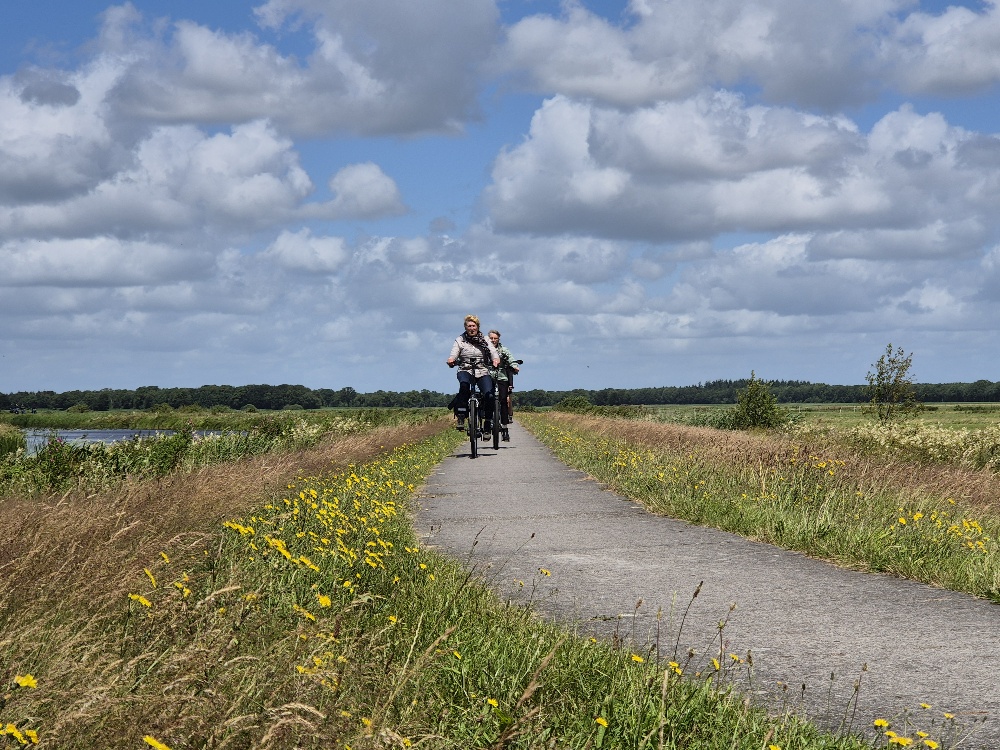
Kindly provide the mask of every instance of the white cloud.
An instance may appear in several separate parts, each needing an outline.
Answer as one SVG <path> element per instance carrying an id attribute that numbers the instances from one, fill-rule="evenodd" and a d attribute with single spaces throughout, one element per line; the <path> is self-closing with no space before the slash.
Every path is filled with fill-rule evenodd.
<path id="1" fill-rule="evenodd" d="M 951 6 L 937 16 L 920 11 L 909 0 L 834 0 L 806 5 L 796 0 L 764 0 L 752 3 L 722 0 L 707 4 L 699 0 L 632 0 L 630 24 L 602 18 L 576 3 L 567 3 L 561 16 L 536 15 L 520 20 L 510 28 L 494 63 L 524 86 L 540 92 L 594 100 L 620 107 L 645 106 L 657 101 L 686 98 L 705 86 L 735 86 L 747 83 L 759 89 L 764 100 L 832 111 L 873 99 L 887 87 L 897 86 L 912 93 L 954 94 L 958 90 L 981 90 L 1000 82 L 1000 67 L 995 52 L 1000 42 L 1000 8 L 991 0 L 981 11 Z"/>
<path id="2" fill-rule="evenodd" d="M 192 126 L 160 126 L 136 146 L 127 166 L 94 184 L 87 193 L 71 196 L 61 202 L 41 201 L 18 206 L 0 204 L 0 235 L 92 235 L 106 232 L 125 233 L 185 229 L 203 223 L 236 224 L 248 229 L 264 226 L 290 217 L 312 190 L 312 183 L 300 165 L 290 140 L 278 136 L 270 125 L 260 121 L 234 126 L 229 134 L 207 135 Z"/>
<path id="3" fill-rule="evenodd" d="M 0 278 L 0 287 L 20 286 L 115 287 L 157 284 L 198 275 L 212 267 L 212 257 L 205 253 L 181 253 L 166 245 L 139 241 L 131 242 L 109 237 L 99 237 L 90 239 L 50 240 L 17 240 L 0 244 L 0 266 L 4 271 Z"/>
<path id="4" fill-rule="evenodd" d="M 926 92 L 953 96 L 959 92 L 980 90 L 1000 83 L 1000 59 L 995 52 L 1000 46 L 1000 6 L 993 0 L 988 0 L 980 12 L 959 6 L 951 6 L 938 16 L 920 12 L 912 13 L 903 20 L 886 46 L 889 59 L 895 71 L 896 78 L 903 89 L 912 92 Z"/>
<path id="5" fill-rule="evenodd" d="M 285 25 L 305 23 L 313 35 L 313 50 L 304 60 L 293 56 L 247 32 L 231 34 L 180 21 L 162 44 L 146 41 L 142 55 L 127 70 L 111 99 L 124 115 L 160 122 L 230 122 L 269 118 L 288 132 L 311 135 L 348 132 L 369 134 L 456 131 L 477 112 L 475 100 L 481 62 L 489 52 L 498 29 L 498 14 L 491 0 L 472 0 L 458 4 L 437 0 L 416 5 L 380 0 L 359 3 L 346 1 L 285 0 L 261 4 L 255 11 L 265 30 L 279 32 Z"/>
<path id="6" fill-rule="evenodd" d="M 311 204 L 304 206 L 301 213 L 305 216 L 333 219 L 370 219 L 402 214 L 406 211 L 400 192 L 394 180 L 387 176 L 378 165 L 369 162 L 345 166 L 329 180 L 329 187 L 334 196 L 332 200 L 323 204 Z"/>
<path id="7" fill-rule="evenodd" d="M 278 265 L 288 270 L 315 273 L 333 273 L 343 266 L 350 254 L 342 238 L 336 237 L 314 237 L 308 229 L 303 229 L 298 232 L 283 231 L 270 247 L 263 254 L 263 258 L 276 260 Z"/>
<path id="8" fill-rule="evenodd" d="M 993 206 L 1000 198 L 996 167 L 1000 154 L 1000 139 L 949 126 L 940 114 L 918 115 L 907 106 L 886 115 L 866 136 L 845 118 L 812 116 L 786 109 L 746 105 L 742 97 L 719 91 L 685 101 L 623 111 L 557 97 L 549 100 L 535 113 L 527 139 L 497 157 L 486 199 L 497 229 L 545 234 L 584 233 L 607 237 L 670 241 L 738 231 L 824 231 L 836 226 L 856 238 L 833 253 L 847 253 L 851 246 L 868 255 L 877 253 L 878 232 L 886 237 L 908 232 L 924 255 L 936 246 L 939 252 L 972 252 L 989 232 L 1000 228 Z"/>

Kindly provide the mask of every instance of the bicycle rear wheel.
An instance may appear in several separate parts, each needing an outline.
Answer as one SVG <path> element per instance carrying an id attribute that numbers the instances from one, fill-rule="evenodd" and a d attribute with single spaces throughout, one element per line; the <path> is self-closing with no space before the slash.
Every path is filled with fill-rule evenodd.
<path id="1" fill-rule="evenodd" d="M 492 428 L 492 442 L 494 451 L 499 449 L 501 431 L 502 427 L 501 420 L 501 413 L 499 395 L 495 388 L 493 402 L 494 407 L 493 411 Z"/>
<path id="2" fill-rule="evenodd" d="M 470 450 L 471 448 L 470 458 L 475 459 L 478 455 L 478 427 L 479 419 L 477 398 L 473 397 L 469 399 L 468 410 L 468 432 L 470 439 Z"/>

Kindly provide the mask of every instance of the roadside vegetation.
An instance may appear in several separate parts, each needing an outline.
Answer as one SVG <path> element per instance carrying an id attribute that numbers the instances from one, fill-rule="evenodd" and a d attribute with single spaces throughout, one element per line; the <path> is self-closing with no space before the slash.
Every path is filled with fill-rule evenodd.
<path id="1" fill-rule="evenodd" d="M 893 574 L 1000 602 L 1000 477 L 994 471 L 966 469 L 955 463 L 899 461 L 881 447 L 818 438 L 815 433 L 733 432 L 640 420 L 613 419 L 583 414 L 521 412 L 521 421 L 566 462 L 658 513 L 722 529 L 855 568 Z"/>
<path id="2" fill-rule="evenodd" d="M 76 488 L 57 494 L 9 495 L 3 499 L 5 520 L 0 535 L 0 747 L 92 748 L 97 737 L 101 746 L 169 748 L 680 748 L 724 750 L 852 749 L 870 747 L 858 738 L 825 734 L 795 714 L 793 704 L 772 712 L 751 706 L 734 686 L 738 672 L 752 668 L 744 657 L 708 647 L 701 653 L 675 653 L 672 634 L 642 652 L 584 637 L 536 618 L 528 608 L 499 601 L 461 566 L 419 545 L 406 510 L 421 481 L 463 438 L 443 419 L 328 435 L 307 450 L 273 452 L 149 480 L 127 479 L 91 492 Z"/>
<path id="3" fill-rule="evenodd" d="M 175 471 L 193 471 L 204 466 L 277 451 L 303 450 L 331 437 L 368 432 L 381 425 L 417 424 L 441 417 L 443 410 L 363 410 L 332 410 L 313 412 L 289 411 L 249 414 L 240 412 L 214 413 L 203 410 L 188 410 L 178 417 L 170 410 L 153 416 L 137 412 L 29 415 L 37 422 L 49 428 L 69 429 L 67 423 L 78 429 L 156 429 L 170 432 L 106 443 L 73 444 L 52 436 L 40 451 L 28 452 L 22 431 L 0 422 L 0 495 L 12 493 L 42 493 L 78 489 L 95 491 L 127 478 L 136 479 L 161 477 Z M 205 430 L 219 430 L 214 434 L 197 434 Z"/>

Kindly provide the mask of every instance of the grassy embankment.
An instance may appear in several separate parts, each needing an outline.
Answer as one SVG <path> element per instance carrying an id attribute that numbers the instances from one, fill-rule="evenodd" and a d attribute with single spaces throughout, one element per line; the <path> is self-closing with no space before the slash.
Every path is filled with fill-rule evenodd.
<path id="1" fill-rule="evenodd" d="M 893 574 L 1000 602 L 1000 476 L 992 471 L 967 469 L 944 460 L 902 463 L 886 455 L 903 449 L 884 450 L 879 441 L 852 442 L 827 432 L 784 435 L 749 434 L 662 423 L 554 413 L 544 415 L 521 412 L 521 420 L 563 460 L 659 513 L 726 530 L 855 568 Z"/>
<path id="2" fill-rule="evenodd" d="M 768 715 L 727 690 L 740 657 L 702 665 L 702 676 L 684 654 L 658 664 L 653 654 L 622 651 L 539 622 L 527 610 L 499 602 L 455 563 L 419 547 L 405 511 L 416 486 L 463 438 L 441 421 L 384 426 L 322 439 L 307 449 L 269 453 L 142 481 L 127 479 L 92 490 L 6 495 L 0 537 L 0 747 L 117 748 L 558 748 L 671 748 L 743 750 L 865 747 L 856 740 L 826 736 L 791 714 Z"/>
<path id="3" fill-rule="evenodd" d="M 27 453 L 23 432 L 0 420 L 0 494 L 50 492 L 75 489 L 95 491 L 128 477 L 134 479 L 160 477 L 179 469 L 188 471 L 229 460 L 272 452 L 307 448 L 326 438 L 363 432 L 384 423 L 421 422 L 443 415 L 445 410 L 425 409 L 381 410 L 377 409 L 263 412 L 250 413 L 195 409 L 163 412 L 91 412 L 82 414 L 51 412 L 29 415 L 5 415 L 36 429 L 156 429 L 176 432 L 109 443 L 71 444 L 53 437 L 38 453 Z M 217 430 L 219 434 L 197 436 L 199 430 Z"/>

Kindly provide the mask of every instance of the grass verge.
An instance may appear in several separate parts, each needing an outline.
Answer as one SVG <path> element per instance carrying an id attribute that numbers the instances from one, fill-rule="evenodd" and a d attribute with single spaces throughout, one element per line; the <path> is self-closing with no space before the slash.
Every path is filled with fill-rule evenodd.
<path id="1" fill-rule="evenodd" d="M 893 574 L 1000 602 L 1000 515 L 995 499 L 1000 495 L 1000 477 L 990 472 L 903 464 L 852 454 L 843 447 L 803 444 L 786 438 L 672 425 L 563 414 L 521 413 L 520 421 L 569 465 L 584 470 L 616 491 L 637 500 L 654 512 L 725 530 L 855 568 Z"/>

